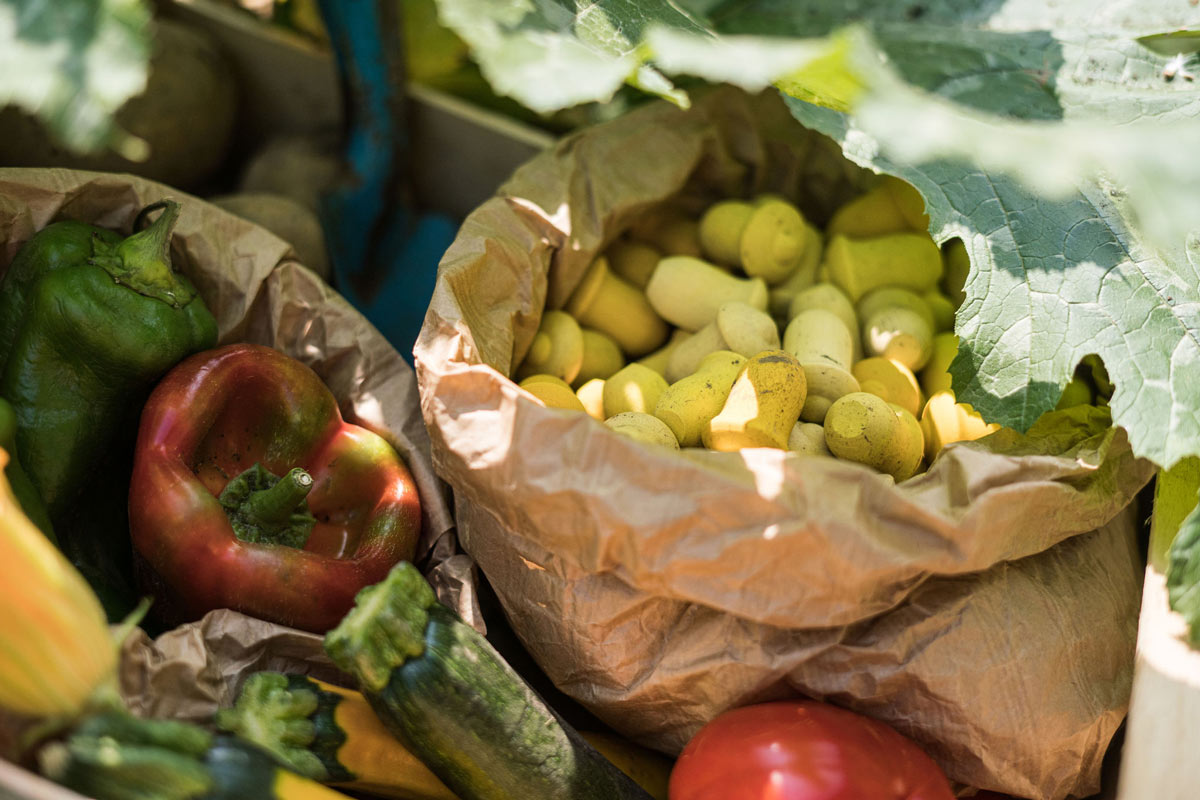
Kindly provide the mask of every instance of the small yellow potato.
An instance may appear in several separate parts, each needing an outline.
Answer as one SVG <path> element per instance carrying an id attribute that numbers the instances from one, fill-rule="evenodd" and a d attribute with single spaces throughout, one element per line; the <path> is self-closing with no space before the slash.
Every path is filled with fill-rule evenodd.
<path id="1" fill-rule="evenodd" d="M 801 312 L 789 323 L 784 336 L 784 350 L 796 357 L 805 371 L 807 392 L 805 402 L 800 414 L 800 419 L 814 423 L 822 422 L 829 407 L 839 397 L 860 390 L 859 384 L 849 369 L 853 356 L 852 344 L 854 337 L 837 315 L 824 309 L 810 309 Z"/>
<path id="2" fill-rule="evenodd" d="M 958 347 L 958 338 L 954 333 L 946 332 L 937 334 L 933 340 L 931 357 L 920 373 L 920 382 L 926 396 L 931 397 L 938 392 L 951 390 L 951 377 L 948 370 L 957 353 Z"/>
<path id="3" fill-rule="evenodd" d="M 841 235 L 833 236 L 825 250 L 824 262 L 828 267 L 831 278 L 855 303 L 873 289 L 890 285 L 903 286 L 922 293 L 935 287 L 942 276 L 943 266 L 940 251 L 927 234 L 913 233 L 900 233 L 866 239 L 852 239 Z"/>
<path id="4" fill-rule="evenodd" d="M 730 301 L 741 301 L 761 310 L 767 309 L 768 289 L 761 278 L 740 279 L 707 262 L 689 256 L 669 256 L 659 262 L 646 288 L 646 295 L 652 308 L 664 319 L 686 330 L 696 331 L 714 320 L 721 305 Z"/>
<path id="5" fill-rule="evenodd" d="M 779 318 L 788 318 L 788 309 L 797 293 L 817 282 L 817 271 L 822 259 L 824 243 L 820 232 L 813 225 L 806 224 L 803 235 L 802 256 L 800 263 L 787 278 L 769 289 L 769 310 L 772 315 Z"/>
<path id="6" fill-rule="evenodd" d="M 602 332 L 586 328 L 582 329 L 583 357 L 578 373 L 570 383 L 576 388 L 595 378 L 606 379 L 619 370 L 625 365 L 625 360 L 616 341 Z"/>
<path id="7" fill-rule="evenodd" d="M 636 240 L 622 239 L 611 244 L 605 251 L 605 255 L 613 272 L 640 289 L 644 289 L 655 267 L 663 254 L 651 245 Z"/>
<path id="8" fill-rule="evenodd" d="M 789 307 L 787 317 L 789 322 L 805 310 L 814 309 L 822 309 L 834 313 L 852 333 L 852 360 L 859 360 L 862 356 L 859 321 L 854 305 L 841 289 L 832 283 L 823 280 L 798 292 L 794 297 Z"/>
<path id="9" fill-rule="evenodd" d="M 885 176 L 883 183 L 910 229 L 917 232 L 928 233 L 930 223 L 924 199 L 916 188 L 902 179 L 892 176 Z"/>
<path id="10" fill-rule="evenodd" d="M 603 391 L 606 380 L 598 378 L 592 378 L 576 389 L 575 394 L 588 415 L 600 421 L 605 421 L 603 401 Z"/>
<path id="11" fill-rule="evenodd" d="M 662 345 L 668 335 L 668 326 L 654 311 L 643 292 L 611 271 L 606 258 L 602 256 L 594 260 L 569 299 L 565 310 L 582 325 L 601 331 L 614 339 L 625 354 L 635 357 L 649 353 Z"/>
<path id="12" fill-rule="evenodd" d="M 682 215 L 665 222 L 643 239 L 664 254 L 689 256 L 698 258 L 702 256 L 698 221 Z"/>
<path id="13" fill-rule="evenodd" d="M 729 301 L 719 307 L 715 322 L 718 330 L 726 345 L 723 349 L 734 351 L 748 358 L 764 350 L 779 349 L 780 345 L 779 330 L 771 316 L 763 310 L 739 301 Z"/>
<path id="14" fill-rule="evenodd" d="M 726 266 L 736 266 L 740 264 L 740 246 L 742 234 L 754 211 L 752 204 L 739 200 L 724 200 L 716 203 L 708 208 L 700 218 L 699 236 L 703 253 L 714 263 Z"/>
<path id="15" fill-rule="evenodd" d="M 820 424 L 799 421 L 794 425 L 789 437 L 787 450 L 804 455 L 833 457 L 825 441 L 824 427 Z"/>
<path id="16" fill-rule="evenodd" d="M 804 259 L 804 249 L 809 242 L 806 232 L 807 224 L 798 209 L 788 201 L 772 198 L 761 198 L 755 203 L 753 212 L 742 233 L 740 247 L 740 264 L 747 275 L 762 278 L 769 286 L 781 283 L 797 269 Z"/>
<path id="17" fill-rule="evenodd" d="M 789 277 L 805 259 L 805 250 L 811 243 L 807 224 L 797 207 L 777 196 L 761 196 L 751 203 L 734 200 L 721 201 L 709 208 L 700 220 L 700 241 L 704 253 L 716 263 L 728 266 L 739 266 L 749 276 L 762 278 L 769 284 L 777 284 Z"/>
<path id="18" fill-rule="evenodd" d="M 682 447 L 700 446 L 704 429 L 715 415 L 720 412 L 728 396 L 733 383 L 747 359 L 743 355 L 727 350 L 710 353 L 703 359 L 696 372 L 670 385 L 660 396 L 653 414 L 667 424 Z"/>
<path id="19" fill-rule="evenodd" d="M 839 208 L 827 226 L 828 235 L 842 234 L 853 237 L 862 238 L 909 231 L 928 232 L 929 219 L 925 212 L 924 200 L 915 188 L 901 179 L 886 175 L 880 182 L 867 192 Z"/>
<path id="20" fill-rule="evenodd" d="M 898 481 L 911 477 L 920 466 L 923 447 L 923 438 L 920 427 L 915 418 L 901 407 L 889 403 L 874 394 L 859 392 L 842 396 L 831 406 L 824 422 L 824 429 L 827 446 L 835 456 L 867 465 L 891 475 Z"/>
<path id="21" fill-rule="evenodd" d="M 778 330 L 773 319 L 765 312 L 744 303 L 734 301 L 721 305 L 716 320 L 703 327 L 674 351 L 669 361 L 665 376 L 670 384 L 696 372 L 703 358 L 711 353 L 722 350 L 730 350 L 748 358 L 762 351 L 779 348 L 780 344 Z"/>
<path id="22" fill-rule="evenodd" d="M 905 409 L 894 404 L 888 404 L 897 417 L 900 445 L 895 448 L 894 460 L 889 464 L 888 472 L 899 482 L 906 480 L 914 475 L 920 469 L 924 453 L 924 436 L 923 431 L 916 417 Z"/>
<path id="23" fill-rule="evenodd" d="M 689 336 L 671 352 L 664 375 L 668 383 L 672 384 L 694 373 L 707 355 L 728 348 L 715 320 Z"/>
<path id="24" fill-rule="evenodd" d="M 743 365 L 720 412 L 709 422 L 702 435 L 704 445 L 714 450 L 729 451 L 753 447 L 769 447 L 786 450 L 791 430 L 798 418 L 806 397 L 806 381 L 804 369 L 793 355 L 782 350 L 773 350 L 757 354 Z"/>
<path id="25" fill-rule="evenodd" d="M 644 366 L 635 363 L 626 366 L 606 380 L 603 390 L 603 403 L 605 419 L 629 411 L 652 414 L 662 392 L 669 386 L 663 376 Z"/>
<path id="26" fill-rule="evenodd" d="M 898 362 L 878 357 L 873 357 L 856 362 L 852 368 L 852 373 L 858 381 L 862 391 L 877 395 L 889 403 L 902 407 L 915 417 L 920 414 L 923 399 L 921 389 L 915 376 L 907 367 Z"/>
<path id="27" fill-rule="evenodd" d="M 679 444 L 668 426 L 660 420 L 652 415 L 640 412 L 623 412 L 605 420 L 603 424 L 618 433 L 641 442 L 674 450 L 679 450 Z"/>
<path id="28" fill-rule="evenodd" d="M 980 415 L 968 404 L 955 402 L 955 398 L 952 392 L 944 391 L 932 395 L 926 403 L 921 415 L 920 424 L 924 436 L 925 456 L 931 463 L 939 451 L 947 444 L 957 441 L 973 441 L 1000 429 L 1000 425 L 986 423 Z"/>
<path id="29" fill-rule="evenodd" d="M 543 374 L 530 376 L 519 383 L 519 387 L 533 395 L 543 405 L 547 407 L 586 412 L 585 408 L 567 383 L 556 376 Z"/>
<path id="30" fill-rule="evenodd" d="M 855 307 L 858 319 L 866 320 L 883 310 L 890 307 L 906 308 L 920 315 L 932 330 L 935 325 L 934 315 L 928 303 L 923 296 L 909 289 L 899 286 L 884 286 L 870 291 L 859 300 Z"/>
<path id="31" fill-rule="evenodd" d="M 582 365 L 584 354 L 584 344 L 583 335 L 579 325 L 571 315 L 563 311 L 552 310 L 544 312 L 538 329 L 522 362 L 515 373 L 519 380 L 534 374 L 552 374 L 569 383 L 575 379 Z"/>
<path id="32" fill-rule="evenodd" d="M 896 203 L 894 197 L 887 187 L 881 183 L 838 208 L 826 226 L 826 232 L 828 236 L 841 235 L 857 238 L 865 238 L 909 231 L 910 227 L 906 218 Z"/>
<path id="33" fill-rule="evenodd" d="M 665 376 L 668 363 L 675 349 L 683 342 L 691 337 L 693 333 L 676 328 L 673 328 L 669 339 L 663 347 L 641 358 L 637 362 Z"/>
<path id="34" fill-rule="evenodd" d="M 931 327 L 919 313 L 912 310 L 893 306 L 882 310 L 865 319 L 863 325 L 863 352 L 867 357 L 878 356 L 898 361 L 913 371 L 921 369 L 928 361 L 932 353 L 933 333 Z"/>
<path id="35" fill-rule="evenodd" d="M 956 314 L 955 304 L 947 297 L 938 290 L 930 290 L 922 296 L 933 314 L 934 324 L 933 328 L 936 333 L 953 332 Z"/>

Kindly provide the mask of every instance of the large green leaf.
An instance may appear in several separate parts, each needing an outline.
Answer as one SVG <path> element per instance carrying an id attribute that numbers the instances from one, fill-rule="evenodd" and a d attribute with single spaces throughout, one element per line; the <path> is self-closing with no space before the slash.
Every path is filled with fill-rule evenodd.
<path id="1" fill-rule="evenodd" d="M 75 151 L 88 151 L 111 145 L 127 156 L 137 156 L 145 144 L 113 127 L 113 114 L 126 100 L 145 89 L 149 51 L 149 10 L 144 0 L 0 0 L 0 106 L 15 104 L 39 115 L 61 142 Z"/>

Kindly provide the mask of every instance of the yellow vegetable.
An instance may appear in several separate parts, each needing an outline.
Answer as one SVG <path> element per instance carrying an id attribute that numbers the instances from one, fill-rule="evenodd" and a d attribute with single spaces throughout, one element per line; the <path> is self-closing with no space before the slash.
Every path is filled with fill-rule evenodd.
<path id="1" fill-rule="evenodd" d="M 804 368 L 795 357 L 783 350 L 773 350 L 754 355 L 742 368 L 721 411 L 708 424 L 702 438 L 705 446 L 715 450 L 728 451 L 751 447 L 772 447 L 786 450 L 790 433 L 805 403 L 807 388 Z"/>
<path id="2" fill-rule="evenodd" d="M 743 355 L 730 351 L 717 351 L 706 356 L 695 373 L 672 384 L 661 394 L 654 410 L 654 415 L 666 423 L 675 436 L 680 446 L 687 447 L 701 445 L 703 431 L 713 417 L 721 411 L 735 379 L 747 360 Z"/>
<path id="3" fill-rule="evenodd" d="M 595 378 L 606 379 L 623 367 L 626 362 L 615 340 L 602 332 L 589 329 L 582 329 L 582 356 L 580 368 L 574 379 L 567 381 L 577 388 Z"/>
<path id="4" fill-rule="evenodd" d="M 784 349 L 795 356 L 804 369 L 807 389 L 806 399 L 799 418 L 812 423 L 822 422 L 831 404 L 839 397 L 859 390 L 859 384 L 849 369 L 852 359 L 852 347 L 853 335 L 836 315 L 823 309 L 810 309 L 800 313 L 789 323 L 784 335 Z"/>
<path id="5" fill-rule="evenodd" d="M 767 307 L 768 293 L 765 282 L 760 278 L 740 279 L 707 262 L 689 256 L 669 256 L 659 262 L 646 288 L 646 295 L 652 307 L 664 319 L 688 331 L 696 331 L 714 320 L 721 305 L 730 301 L 741 301 L 763 311 Z"/>
<path id="6" fill-rule="evenodd" d="M 585 383 L 576 390 L 576 396 L 588 414 L 599 421 L 605 421 L 603 402 L 603 390 L 606 380 L 598 378 L 593 378 Z"/>
<path id="7" fill-rule="evenodd" d="M 641 290 L 611 272 L 606 258 L 600 256 L 594 260 L 569 299 L 565 310 L 582 325 L 601 331 L 612 337 L 626 354 L 635 357 L 649 353 L 663 344 L 668 334 L 668 327 L 652 308 Z"/>
<path id="8" fill-rule="evenodd" d="M 662 257 L 662 253 L 652 246 L 643 242 L 631 240 L 619 240 L 608 247 L 605 253 L 611 269 L 618 275 L 636 287 L 644 289 L 657 263 Z"/>
<path id="9" fill-rule="evenodd" d="M 867 192 L 839 208 L 827 226 L 827 233 L 831 235 L 840 234 L 861 238 L 908 231 L 927 232 L 930 221 L 924 210 L 925 204 L 918 191 L 904 180 L 886 175 L 883 180 Z"/>
<path id="10" fill-rule="evenodd" d="M 941 253 L 928 235 L 916 233 L 900 233 L 866 239 L 853 239 L 839 235 L 832 237 L 823 255 L 831 278 L 855 303 L 872 289 L 890 285 L 903 286 L 922 293 L 936 287 L 943 273 Z"/>
<path id="11" fill-rule="evenodd" d="M 958 344 L 958 337 L 950 332 L 936 334 L 933 340 L 931 357 L 921 372 L 920 381 L 926 396 L 931 396 L 939 392 L 951 390 L 951 377 L 948 371 L 951 363 L 957 354 Z"/>
<path id="12" fill-rule="evenodd" d="M 853 304 L 841 289 L 831 283 L 824 281 L 812 285 L 796 293 L 788 309 L 787 320 L 792 320 L 803 311 L 811 309 L 823 309 L 836 315 L 852 334 L 852 359 L 856 361 L 861 358 L 861 347 L 859 319 Z"/>
<path id="13" fill-rule="evenodd" d="M 794 426 L 789 435 L 788 450 L 804 455 L 833 457 L 826 443 L 823 425 L 799 421 Z"/>
<path id="14" fill-rule="evenodd" d="M 726 350 L 736 352 L 747 358 L 765 350 L 778 349 L 780 345 L 778 329 L 774 321 L 767 313 L 742 302 L 733 301 L 722 304 L 718 310 L 716 319 L 703 327 L 675 349 L 669 358 L 665 376 L 669 383 L 674 383 L 696 372 L 702 360 L 711 353 Z"/>
<path id="15" fill-rule="evenodd" d="M 584 356 L 584 337 L 579 325 L 572 316 L 562 311 L 551 310 L 545 312 L 525 357 L 515 373 L 518 380 L 537 374 L 547 374 L 554 375 L 569 383 L 575 379 L 582 365 Z"/>
<path id="16" fill-rule="evenodd" d="M 676 348 L 691 336 L 690 332 L 675 328 L 672 332 L 669 340 L 663 347 L 640 359 L 637 362 L 665 376 L 669 361 Z"/>
<path id="17" fill-rule="evenodd" d="M 926 457 L 931 461 L 946 444 L 957 441 L 974 441 L 999 429 L 999 425 L 986 423 L 978 413 L 968 404 L 955 402 L 955 398 L 952 392 L 944 391 L 932 395 L 926 403 L 920 419 L 920 424 L 924 439 Z"/>
<path id="18" fill-rule="evenodd" d="M 667 389 L 668 384 L 662 376 L 647 367 L 635 363 L 626 366 L 606 380 L 603 390 L 603 405 L 606 419 L 624 412 L 636 412 L 652 414 L 661 394 Z"/>
<path id="19" fill-rule="evenodd" d="M 679 444 L 668 426 L 656 417 L 650 414 L 632 411 L 627 411 L 612 416 L 605 420 L 604 425 L 620 434 L 651 445 L 667 447 L 668 449 L 679 450 Z"/>
<path id="20" fill-rule="evenodd" d="M 851 370 L 858 381 L 862 391 L 877 395 L 888 402 L 900 406 L 915 416 L 920 414 L 923 399 L 921 389 L 914 374 L 901 363 L 880 357 L 873 357 L 856 362 Z"/>
<path id="21" fill-rule="evenodd" d="M 920 315 L 932 330 L 935 324 L 935 319 L 931 308 L 923 296 L 907 288 L 899 286 L 885 286 L 868 291 L 858 302 L 855 308 L 858 319 L 865 320 L 890 307 L 906 308 Z"/>
<path id="22" fill-rule="evenodd" d="M 822 259 L 824 243 L 820 232 L 813 225 L 806 224 L 803 232 L 802 255 L 801 261 L 788 277 L 769 289 L 769 311 L 774 317 L 788 318 L 788 309 L 797 293 L 817 282 L 817 271 Z"/>
<path id="23" fill-rule="evenodd" d="M 528 377 L 519 384 L 521 388 L 533 395 L 543 406 L 576 411 L 587 411 L 568 384 L 557 376 L 541 374 Z"/>
<path id="24" fill-rule="evenodd" d="M 808 226 L 797 208 L 785 200 L 775 197 L 760 197 L 753 203 L 730 200 L 718 203 L 709 209 L 701 219 L 699 233 L 702 250 L 717 263 L 740 267 L 748 275 L 761 278 L 769 284 L 780 283 L 793 273 L 805 259 L 805 250 L 811 242 L 806 230 Z"/>
<path id="25" fill-rule="evenodd" d="M 953 332 L 956 313 L 956 306 L 951 300 L 939 291 L 931 289 L 922 296 L 932 312 L 935 333 Z"/>
<path id="26" fill-rule="evenodd" d="M 931 327 L 923 316 L 917 312 L 907 308 L 893 306 L 884 309 L 865 319 L 863 325 L 863 351 L 866 356 L 879 356 L 900 362 L 911 370 L 918 370 L 927 363 L 932 353 L 933 332 Z"/>
<path id="27" fill-rule="evenodd" d="M 6 596 L 0 625 L 0 707 L 24 715 L 38 716 L 77 715 L 95 695 L 116 691 L 115 676 L 117 649 L 100 603 L 81 575 L 20 509 L 2 472 L 9 455 L 0 449 L 0 584 Z"/>
<path id="28" fill-rule="evenodd" d="M 907 411 L 872 394 L 860 392 L 846 395 L 834 403 L 829 410 L 824 425 L 826 442 L 831 452 L 837 457 L 861 463 L 891 475 L 898 481 L 911 477 L 919 467 L 924 449 L 920 425 Z"/>

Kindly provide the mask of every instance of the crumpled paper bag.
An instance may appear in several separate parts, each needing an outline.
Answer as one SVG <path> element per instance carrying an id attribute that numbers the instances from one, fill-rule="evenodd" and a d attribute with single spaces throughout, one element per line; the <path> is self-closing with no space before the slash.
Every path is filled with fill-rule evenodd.
<path id="1" fill-rule="evenodd" d="M 180 201 L 182 209 L 173 237 L 172 264 L 194 282 L 219 324 L 220 344 L 248 341 L 272 346 L 311 366 L 333 391 L 346 418 L 382 434 L 399 452 L 415 478 L 421 499 L 423 530 L 416 557 L 443 601 L 481 630 L 473 562 L 458 551 L 446 488 L 434 474 L 413 371 L 381 334 L 341 296 L 297 261 L 288 244 L 263 229 L 182 192 L 134 176 L 79 171 L 0 168 L 0 275 L 23 243 L 53 220 L 77 219 L 128 233 L 139 208 L 165 197 Z M 124 700 L 138 713 L 203 721 L 238 685 L 247 672 L 287 664 L 294 670 L 337 677 L 320 649 L 320 637 L 222 609 L 164 634 L 154 643 L 139 630 L 123 646 L 120 680 Z"/>
<path id="2" fill-rule="evenodd" d="M 1027 437 L 1010 431 L 946 448 L 927 472 L 900 485 L 862 465 L 759 448 L 733 453 L 653 448 L 614 434 L 586 415 L 543 408 L 507 378 L 525 354 L 545 308 L 561 308 L 592 258 L 640 215 L 669 199 L 699 209 L 718 199 L 779 191 L 819 224 L 872 177 L 845 161 L 834 143 L 797 125 L 774 95 L 752 97 L 722 88 L 685 112 L 661 103 L 571 136 L 524 166 L 466 221 L 441 263 L 435 293 L 414 353 L 436 470 L 453 486 L 461 542 L 494 587 L 514 630 L 555 684 L 623 734 L 675 753 L 702 724 L 733 705 L 801 693 L 832 700 L 886 720 L 921 743 L 957 782 L 1043 800 L 1090 793 L 1098 783 L 1100 759 L 1128 703 L 1138 594 L 1128 519 L 1118 516 L 1151 475 L 1151 464 L 1134 458 L 1123 432 L 1108 428 L 1102 411 L 1064 413 Z"/>

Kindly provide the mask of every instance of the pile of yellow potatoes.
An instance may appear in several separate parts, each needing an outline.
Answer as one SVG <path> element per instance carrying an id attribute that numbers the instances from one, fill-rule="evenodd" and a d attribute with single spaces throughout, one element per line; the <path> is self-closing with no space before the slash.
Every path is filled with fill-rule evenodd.
<path id="1" fill-rule="evenodd" d="M 969 265 L 962 243 L 954 239 L 943 251 L 930 239 L 922 197 L 904 181 L 885 177 L 871 190 L 838 209 L 822 234 L 794 205 L 776 195 L 714 203 L 697 219 L 669 207 L 641 220 L 596 258 L 562 310 L 548 310 L 514 378 L 544 405 L 589 414 L 615 431 L 645 442 L 672 448 L 701 447 L 724 451 L 765 447 L 852 460 L 904 481 L 920 471 L 948 442 L 977 439 L 995 430 L 968 405 L 956 402 L 947 370 L 958 348 L 952 326 Z"/>

